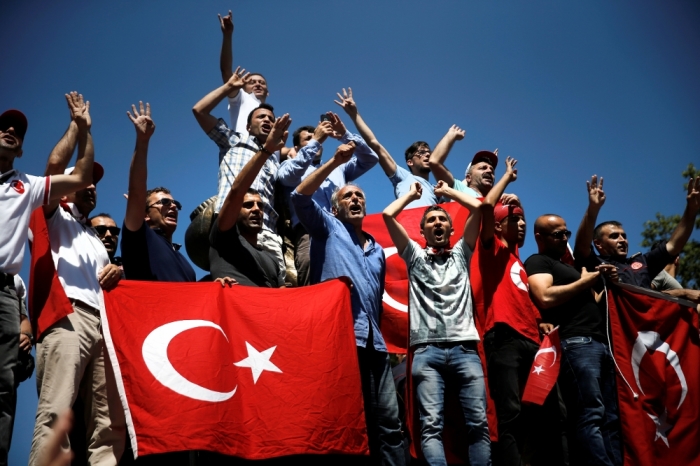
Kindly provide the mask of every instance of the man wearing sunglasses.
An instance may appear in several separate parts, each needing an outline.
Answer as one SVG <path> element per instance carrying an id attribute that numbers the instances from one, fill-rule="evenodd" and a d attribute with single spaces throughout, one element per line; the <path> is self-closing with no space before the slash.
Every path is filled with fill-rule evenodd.
<path id="1" fill-rule="evenodd" d="M 121 257 L 117 256 L 116 255 L 121 229 L 117 225 L 114 219 L 108 213 L 101 213 L 95 216 L 94 216 L 89 219 L 90 224 L 96 232 L 106 249 L 110 260 L 110 263 L 115 264 L 123 270 Z"/>

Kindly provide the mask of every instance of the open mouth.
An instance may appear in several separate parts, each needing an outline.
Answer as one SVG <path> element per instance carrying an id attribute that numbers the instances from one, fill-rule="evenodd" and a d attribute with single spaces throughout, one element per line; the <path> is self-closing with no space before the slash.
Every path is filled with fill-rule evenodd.
<path id="1" fill-rule="evenodd" d="M 349 209 L 350 213 L 355 214 L 361 214 L 362 212 L 362 207 L 358 204 L 354 204 L 356 205 L 351 205 Z"/>
<path id="2" fill-rule="evenodd" d="M 444 228 L 440 227 L 436 227 L 433 232 L 436 240 L 440 241 L 441 240 L 444 238 L 445 232 Z"/>
<path id="3" fill-rule="evenodd" d="M 16 138 L 9 134 L 5 134 L 2 136 L 2 140 L 7 142 L 13 144 L 17 142 Z"/>
<path id="4" fill-rule="evenodd" d="M 178 218 L 178 217 L 176 213 L 169 213 L 165 215 L 165 219 L 168 220 L 170 220 L 176 223 Z"/>
<path id="5" fill-rule="evenodd" d="M 271 131 L 272 127 L 272 125 L 270 124 L 264 124 L 261 127 L 261 131 L 262 129 L 263 133 L 268 133 Z"/>

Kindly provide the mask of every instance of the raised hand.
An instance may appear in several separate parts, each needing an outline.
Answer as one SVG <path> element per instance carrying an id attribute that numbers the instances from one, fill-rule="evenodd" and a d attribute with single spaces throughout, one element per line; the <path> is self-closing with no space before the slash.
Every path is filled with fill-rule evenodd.
<path id="1" fill-rule="evenodd" d="M 289 134 L 288 129 L 292 121 L 288 114 L 284 114 L 283 116 L 276 118 L 272 128 L 264 144 L 264 148 L 271 153 L 281 149 L 285 146 L 287 138 Z"/>
<path id="2" fill-rule="evenodd" d="M 229 79 L 227 83 L 229 85 L 235 89 L 240 89 L 249 81 L 250 77 L 250 73 L 246 71 L 239 66 L 235 70 L 232 75 Z"/>
<path id="3" fill-rule="evenodd" d="M 451 198 L 450 189 L 449 185 L 443 180 L 439 180 L 435 186 L 434 189 L 434 193 L 438 198 L 441 197 Z"/>
<path id="4" fill-rule="evenodd" d="M 336 150 L 334 155 L 334 159 L 340 162 L 341 164 L 349 161 L 353 155 L 355 148 L 355 142 L 351 141 L 346 144 L 341 144 Z"/>
<path id="5" fill-rule="evenodd" d="M 313 139 L 317 140 L 321 145 L 329 136 L 333 136 L 334 131 L 330 121 L 324 121 L 319 123 L 314 132 Z"/>
<path id="6" fill-rule="evenodd" d="M 688 189 L 687 200 L 688 206 L 696 212 L 700 210 L 700 175 L 694 179 L 690 178 L 688 185 Z"/>
<path id="7" fill-rule="evenodd" d="M 593 175 L 590 182 L 588 180 L 586 183 L 587 188 L 589 197 L 589 205 L 595 206 L 599 208 L 603 205 L 606 199 L 605 194 L 603 190 L 603 176 L 598 179 L 597 175 Z"/>
<path id="8" fill-rule="evenodd" d="M 84 102 L 82 94 L 79 94 L 75 91 L 73 91 L 65 95 L 68 105 L 71 117 L 71 118 L 77 125 L 79 129 L 89 129 L 91 126 L 91 117 L 89 113 L 90 102 Z"/>
<path id="9" fill-rule="evenodd" d="M 508 156 L 505 161 L 506 171 L 505 175 L 509 178 L 509 182 L 513 182 L 517 180 L 517 169 L 515 169 L 515 165 L 517 164 L 517 160 L 512 158 Z"/>
<path id="10" fill-rule="evenodd" d="M 448 131 L 448 135 L 449 135 L 455 140 L 463 140 L 467 132 L 456 125 L 452 125 L 450 129 Z"/>
<path id="11" fill-rule="evenodd" d="M 147 103 L 145 109 L 142 101 L 139 101 L 139 109 L 137 112 L 136 106 L 132 104 L 133 116 L 131 112 L 127 111 L 127 115 L 134 125 L 137 134 L 137 138 L 144 138 L 149 139 L 155 131 L 155 125 L 151 117 L 150 103 Z"/>
<path id="12" fill-rule="evenodd" d="M 347 130 L 341 119 L 340 119 L 338 115 L 332 112 L 328 112 L 327 114 L 330 118 L 330 122 L 332 126 L 334 134 L 331 136 L 337 139 L 341 139 L 345 134 Z"/>
<path id="13" fill-rule="evenodd" d="M 352 117 L 356 116 L 358 112 L 356 104 L 353 98 L 352 89 L 350 88 L 347 89 L 343 88 L 342 91 L 342 96 L 339 92 L 337 95 L 340 101 L 334 100 L 337 105 L 341 106 L 348 115 Z"/>
<path id="14" fill-rule="evenodd" d="M 414 182 L 411 186 L 409 193 L 412 200 L 416 200 L 421 198 L 422 194 L 422 185 L 418 182 Z"/>
<path id="15" fill-rule="evenodd" d="M 232 19 L 232 13 L 229 9 L 228 15 L 223 17 L 219 13 L 218 16 L 221 28 L 223 34 L 232 34 L 234 30 L 234 25 Z"/>

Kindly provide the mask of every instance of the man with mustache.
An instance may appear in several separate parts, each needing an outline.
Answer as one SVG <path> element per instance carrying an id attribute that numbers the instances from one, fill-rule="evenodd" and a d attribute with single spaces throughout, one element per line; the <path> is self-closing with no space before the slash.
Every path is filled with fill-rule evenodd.
<path id="1" fill-rule="evenodd" d="M 116 256 L 119 240 L 119 236 L 121 229 L 117 225 L 114 219 L 108 213 L 101 213 L 94 216 L 89 219 L 90 225 L 94 228 L 108 253 L 110 262 L 122 268 L 122 264 L 121 257 Z"/>
<path id="2" fill-rule="evenodd" d="M 414 353 L 411 372 L 421 425 L 421 450 L 428 464 L 438 466 L 447 464 L 442 438 L 446 389 L 450 386 L 458 392 L 466 426 L 470 465 L 491 465 L 490 439 L 486 414 L 486 394 L 483 371 L 477 348 L 479 338 L 474 318 L 469 269 L 471 255 L 478 233 L 479 222 L 466 223 L 462 238 L 451 248 L 450 240 L 453 233 L 451 217 L 442 207 L 433 206 L 426 208 L 420 223 L 420 231 L 426 242 L 425 249 L 410 238 L 404 227 L 398 222 L 397 217 L 410 202 L 421 198 L 422 184 L 414 183 L 410 192 L 399 198 L 384 210 L 383 218 L 398 253 L 406 263 L 409 276 L 409 343 Z M 438 181 L 434 195 L 454 200 L 473 212 L 479 210 L 480 202 L 475 198 L 448 187 L 444 181 Z"/>
<path id="3" fill-rule="evenodd" d="M 574 256 L 577 262 L 591 268 L 599 264 L 612 264 L 617 270 L 617 274 L 621 282 L 650 289 L 652 280 L 680 254 L 693 231 L 695 219 L 700 209 L 700 177 L 689 180 L 686 198 L 686 207 L 680 221 L 672 233 L 669 240 L 643 254 L 637 253 L 628 258 L 628 237 L 619 221 L 606 221 L 594 227 L 598 214 L 606 199 L 603 189 L 603 178 L 595 175 L 586 183 L 589 196 L 589 203 L 577 233 Z M 599 255 L 594 254 L 591 245 L 591 240 Z"/>
<path id="4" fill-rule="evenodd" d="M 258 243 L 262 249 L 273 253 L 281 269 L 286 270 L 282 248 L 282 240 L 276 233 L 278 214 L 274 208 L 274 192 L 280 161 L 279 151 L 267 153 L 264 145 L 273 126 L 275 119 L 272 106 L 262 103 L 247 115 L 247 134 L 243 134 L 229 128 L 225 121 L 212 116 L 211 112 L 224 98 L 235 90 L 240 90 L 250 79 L 250 75 L 238 67 L 226 83 L 203 97 L 192 109 L 195 117 L 201 128 L 219 146 L 218 198 L 214 212 L 219 213 L 234 181 L 248 161 L 258 152 L 262 150 L 268 156 L 262 168 L 255 178 L 251 186 L 260 195 L 263 205 L 263 227 L 258 236 Z"/>

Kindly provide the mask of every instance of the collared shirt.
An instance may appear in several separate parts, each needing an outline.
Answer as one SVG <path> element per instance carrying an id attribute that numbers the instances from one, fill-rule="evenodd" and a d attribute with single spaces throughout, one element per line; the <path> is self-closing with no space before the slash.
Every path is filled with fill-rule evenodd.
<path id="1" fill-rule="evenodd" d="M 231 130 L 223 119 L 219 119 L 217 124 L 207 135 L 219 146 L 218 199 L 214 210 L 219 213 L 236 177 L 251 158 L 261 149 L 262 145 L 255 137 L 250 136 L 246 139 L 241 137 L 240 133 Z M 280 163 L 279 151 L 275 153 L 268 158 L 252 184 L 251 188 L 259 192 L 263 202 L 264 228 L 276 233 L 276 226 L 278 215 L 274 208 L 274 187 Z"/>
<path id="2" fill-rule="evenodd" d="M 50 177 L 38 177 L 24 174 L 14 169 L 0 175 L 0 272 L 11 274 L 16 274 L 20 272 L 24 255 L 25 247 L 28 237 L 28 229 L 31 212 L 40 206 L 48 204 L 50 197 L 50 188 L 51 184 Z"/>
<path id="3" fill-rule="evenodd" d="M 121 249 L 124 273 L 127 279 L 134 280 L 178 282 L 196 282 L 196 275 L 194 270 L 187 260 L 179 251 L 180 246 L 172 243 L 164 236 L 161 230 L 149 228 L 144 220 L 138 231 L 131 231 L 123 224 Z"/>
<path id="4" fill-rule="evenodd" d="M 335 168 L 323 182 L 319 188 L 312 196 L 313 200 L 319 204 L 326 211 L 331 211 L 331 198 L 334 191 L 350 182 L 355 180 L 368 171 L 378 162 L 378 155 L 369 147 L 361 136 L 346 131 L 341 139 L 341 143 L 355 142 L 356 148 L 353 156 L 349 161 Z M 297 186 L 312 173 L 320 167 L 320 160 L 314 160 L 318 155 L 322 144 L 313 139 L 301 149 L 295 158 L 285 160 L 280 166 L 278 173 L 278 178 L 283 185 L 292 188 Z M 293 206 L 290 206 L 293 227 L 297 225 L 299 221 Z"/>
<path id="5" fill-rule="evenodd" d="M 476 198 L 484 198 L 481 194 L 472 188 L 468 187 L 467 184 L 460 180 L 454 178 L 454 184 L 453 189 L 470 195 Z"/>
<path id="6" fill-rule="evenodd" d="M 408 204 L 406 208 L 422 207 L 426 207 L 445 202 L 449 202 L 449 199 L 438 198 L 434 193 L 434 186 L 426 179 L 415 175 L 409 171 L 397 165 L 397 170 L 389 179 L 394 187 L 394 192 L 397 199 L 409 192 L 413 183 L 418 182 L 422 185 L 422 194 L 420 199 L 415 200 Z"/>
<path id="7" fill-rule="evenodd" d="M 652 280 L 663 270 L 665 266 L 673 262 L 674 258 L 667 250 L 667 243 L 664 242 L 655 248 L 645 253 L 637 253 L 627 258 L 623 261 L 619 261 L 609 256 L 596 256 L 592 246 L 589 257 L 590 263 L 584 260 L 583 264 L 576 263 L 590 269 L 602 263 L 608 263 L 614 265 L 617 269 L 620 282 L 632 285 L 650 289 Z"/>
<path id="8" fill-rule="evenodd" d="M 351 291 L 351 301 L 357 347 L 367 347 L 370 343 L 378 351 L 386 352 L 387 348 L 379 328 L 379 320 L 382 309 L 382 298 L 384 290 L 385 271 L 385 260 L 384 251 L 374 238 L 365 232 L 368 242 L 367 246 L 363 248 L 352 225 L 342 222 L 323 209 L 309 196 L 301 195 L 295 190 L 290 197 L 301 222 L 311 236 L 310 261 L 310 279 L 312 284 L 343 276 L 349 277 L 353 284 Z M 367 342 L 371 325 L 373 341 Z"/>

